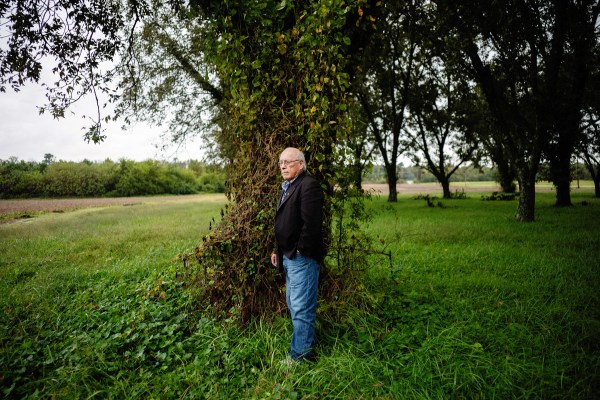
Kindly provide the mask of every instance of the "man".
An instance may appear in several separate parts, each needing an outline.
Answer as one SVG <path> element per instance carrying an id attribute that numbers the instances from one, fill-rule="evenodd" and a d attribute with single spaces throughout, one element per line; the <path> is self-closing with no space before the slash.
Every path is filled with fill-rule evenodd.
<path id="1" fill-rule="evenodd" d="M 276 251 L 271 255 L 271 263 L 285 272 L 286 282 L 286 299 L 293 325 L 293 333 L 290 345 L 290 359 L 297 361 L 310 358 L 315 342 L 315 330 L 319 269 L 319 265 L 324 259 L 324 250 L 322 233 L 324 193 L 317 180 L 306 174 L 306 164 L 304 154 L 296 148 L 286 148 L 281 154 L 279 161 L 280 170 L 284 180 L 275 218 Z"/>

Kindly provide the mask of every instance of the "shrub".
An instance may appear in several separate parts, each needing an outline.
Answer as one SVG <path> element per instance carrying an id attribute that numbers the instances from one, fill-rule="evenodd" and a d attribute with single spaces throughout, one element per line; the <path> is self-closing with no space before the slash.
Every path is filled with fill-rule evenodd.
<path id="1" fill-rule="evenodd" d="M 40 196 L 59 197 L 135 196 L 165 194 L 191 194 L 201 192 L 224 192 L 224 174 L 219 166 L 207 166 L 196 161 L 190 161 L 188 167 L 181 163 L 169 163 L 150 160 L 139 162 L 123 159 L 116 163 L 108 159 L 101 163 L 97 163 L 86 160 L 79 162 L 54 161 L 41 163 L 18 161 L 15 157 L 5 161 L 0 159 L 0 197 L 36 197 Z"/>
<path id="2" fill-rule="evenodd" d="M 98 169 L 93 164 L 68 162 L 61 161 L 56 163 L 50 164 L 47 168 L 44 175 L 44 190 L 45 194 L 51 197 L 65 197 L 69 196 L 82 197 L 94 197 L 103 195 L 105 192 L 105 186 L 103 177 Z"/>
<path id="3" fill-rule="evenodd" d="M 493 192 L 490 196 L 481 195 L 481 199 L 485 201 L 493 201 L 497 200 L 506 201 L 510 201 L 514 200 L 519 197 L 518 193 Z"/>

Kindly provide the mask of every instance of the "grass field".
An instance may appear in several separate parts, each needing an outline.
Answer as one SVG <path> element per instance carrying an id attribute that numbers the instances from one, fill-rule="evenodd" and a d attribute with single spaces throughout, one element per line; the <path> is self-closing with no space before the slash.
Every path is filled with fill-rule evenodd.
<path id="1" fill-rule="evenodd" d="M 229 321 L 214 321 L 196 312 L 193 294 L 183 289 L 175 278 L 177 254 L 192 249 L 225 202 L 223 196 L 206 196 L 206 201 L 168 202 L 94 208 L 42 215 L 26 222 L 0 225 L 0 389 L 6 398 L 70 398 L 347 399 L 595 399 L 600 394 L 600 201 L 588 193 L 573 193 L 574 208 L 553 208 L 554 194 L 537 194 L 536 223 L 515 223 L 516 201 L 482 201 L 478 192 L 465 199 L 443 200 L 441 206 L 431 208 L 410 196 L 402 196 L 396 205 L 377 197 L 366 203 L 374 218 L 367 228 L 382 252 L 391 252 L 392 258 L 373 255 L 360 291 L 333 303 L 320 305 L 318 361 L 288 370 L 278 363 L 285 355 L 292 326 L 285 317 L 270 324 L 258 321 L 243 330 Z"/>

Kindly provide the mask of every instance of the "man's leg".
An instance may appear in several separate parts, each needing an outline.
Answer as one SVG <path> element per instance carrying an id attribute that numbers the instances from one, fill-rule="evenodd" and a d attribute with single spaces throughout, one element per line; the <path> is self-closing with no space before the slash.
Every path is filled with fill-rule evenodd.
<path id="1" fill-rule="evenodd" d="M 295 360 L 306 358 L 309 356 L 315 344 L 315 327 L 318 289 L 319 264 L 314 259 L 299 255 L 292 260 L 290 260 L 284 257 L 284 267 L 286 275 L 286 301 L 290 310 L 293 327 L 293 333 L 290 348 L 290 355 Z"/>

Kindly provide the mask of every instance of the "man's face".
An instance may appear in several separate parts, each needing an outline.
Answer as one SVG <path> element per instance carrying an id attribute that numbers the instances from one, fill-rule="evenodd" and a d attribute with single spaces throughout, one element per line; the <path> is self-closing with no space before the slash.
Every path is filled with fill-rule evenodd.
<path id="1" fill-rule="evenodd" d="M 302 171 L 303 167 L 303 161 L 297 159 L 297 153 L 293 151 L 285 150 L 281 155 L 279 161 L 279 165 L 282 176 L 285 180 L 289 181 L 293 179 Z"/>

